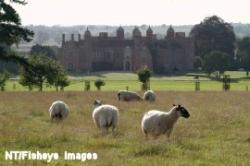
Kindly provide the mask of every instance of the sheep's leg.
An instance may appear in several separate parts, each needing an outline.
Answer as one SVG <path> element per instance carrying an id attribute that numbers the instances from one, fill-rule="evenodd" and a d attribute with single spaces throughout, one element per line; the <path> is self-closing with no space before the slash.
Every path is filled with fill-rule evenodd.
<path id="1" fill-rule="evenodd" d="M 167 138 L 170 138 L 171 132 L 168 130 L 166 134 Z"/>
<path id="2" fill-rule="evenodd" d="M 114 133 L 115 127 L 116 126 L 112 126 L 112 133 Z"/>
<path id="3" fill-rule="evenodd" d="M 100 125 L 102 130 L 102 134 L 105 135 L 109 132 L 108 131 L 109 126 L 107 125 L 106 124 L 105 120 L 100 122 L 102 123 Z"/>
<path id="4" fill-rule="evenodd" d="M 112 126 L 112 136 L 116 137 L 115 136 L 115 126 Z"/>
<path id="5" fill-rule="evenodd" d="M 172 130 L 173 129 L 169 129 L 169 131 L 168 129 L 166 133 L 167 141 L 169 141 Z"/>
<path id="6" fill-rule="evenodd" d="M 101 133 L 102 135 L 106 135 L 108 130 L 107 131 L 106 127 L 101 127 Z"/>
<path id="7" fill-rule="evenodd" d="M 166 134 L 166 140 L 168 143 L 170 139 L 170 135 L 168 134 Z"/>
<path id="8" fill-rule="evenodd" d="M 152 137 L 153 135 L 153 139 L 157 139 L 159 135 L 157 134 L 153 134 Z"/>
<path id="9" fill-rule="evenodd" d="M 50 119 L 51 122 L 53 122 L 55 118 L 55 115 L 52 115 Z"/>
<path id="10" fill-rule="evenodd" d="M 142 133 L 143 131 L 146 141 L 148 139 L 148 135 L 147 131 L 143 128 L 142 129 Z"/>
<path id="11" fill-rule="evenodd" d="M 112 133 L 113 133 L 117 125 L 118 121 L 118 117 L 117 116 L 113 116 L 112 119 Z"/>
<path id="12" fill-rule="evenodd" d="M 101 127 L 99 123 L 95 123 L 97 127 L 97 128 L 101 129 Z"/>
<path id="13" fill-rule="evenodd" d="M 106 128 L 106 123 L 104 119 L 103 118 L 99 118 L 98 121 L 97 126 L 100 128 L 103 135 L 105 134 L 107 129 Z"/>
<path id="14" fill-rule="evenodd" d="M 117 94 L 118 97 L 119 102 L 120 100 L 120 93 L 118 93 L 118 96 Z"/>
<path id="15" fill-rule="evenodd" d="M 108 127 L 105 127 L 104 132 L 104 134 L 108 134 Z"/>

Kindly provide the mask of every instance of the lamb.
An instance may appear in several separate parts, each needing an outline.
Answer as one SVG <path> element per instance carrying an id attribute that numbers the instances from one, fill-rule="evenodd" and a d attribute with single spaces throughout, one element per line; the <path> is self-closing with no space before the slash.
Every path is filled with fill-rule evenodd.
<path id="1" fill-rule="evenodd" d="M 153 90 L 148 90 L 144 93 L 143 98 L 143 100 L 153 102 L 156 100 L 156 95 Z"/>
<path id="2" fill-rule="evenodd" d="M 58 101 L 53 102 L 50 108 L 49 107 L 50 118 L 51 120 L 56 119 L 60 120 L 65 119 L 68 115 L 70 110 L 67 104 L 62 101 L 58 100 Z"/>
<path id="3" fill-rule="evenodd" d="M 105 132 L 107 133 L 109 128 L 112 127 L 112 133 L 117 126 L 118 122 L 119 111 L 118 108 L 112 105 L 108 105 L 108 104 L 103 105 L 101 101 L 97 100 L 95 100 L 94 105 L 93 103 L 94 107 L 95 107 L 93 112 L 92 115 L 93 120 L 97 127 L 102 130 L 103 134 Z"/>
<path id="4" fill-rule="evenodd" d="M 169 138 L 175 124 L 179 117 L 189 118 L 190 115 L 186 108 L 185 108 L 180 105 L 176 106 L 177 105 L 173 105 L 173 106 L 169 112 L 164 112 L 156 110 L 152 110 L 145 113 L 142 119 L 141 123 L 141 127 L 146 139 L 148 138 L 148 134 L 149 134 L 155 138 L 163 134 L 166 134 L 167 138 Z"/>
<path id="5" fill-rule="evenodd" d="M 118 100 L 125 101 L 137 101 L 142 100 L 142 99 L 137 92 L 130 91 L 124 90 L 120 90 L 117 95 L 118 96 Z"/>

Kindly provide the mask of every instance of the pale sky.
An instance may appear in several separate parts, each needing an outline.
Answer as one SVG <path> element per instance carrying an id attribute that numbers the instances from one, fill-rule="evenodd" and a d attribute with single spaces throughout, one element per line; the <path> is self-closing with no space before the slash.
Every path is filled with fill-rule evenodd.
<path id="1" fill-rule="evenodd" d="M 250 0 L 25 0 L 29 3 L 25 6 L 18 5 L 16 8 L 21 16 L 23 26 L 24 25 L 32 24 L 35 25 L 62 25 L 66 26 L 73 25 L 142 25 L 140 24 L 155 25 L 170 24 L 175 25 L 196 24 L 202 21 L 205 17 L 213 15 L 218 15 L 228 22 L 240 23 L 250 23 Z"/>

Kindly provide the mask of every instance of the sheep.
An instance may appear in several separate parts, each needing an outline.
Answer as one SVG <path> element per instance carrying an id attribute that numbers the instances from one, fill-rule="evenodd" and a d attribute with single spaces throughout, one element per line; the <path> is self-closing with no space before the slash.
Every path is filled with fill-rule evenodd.
<path id="1" fill-rule="evenodd" d="M 156 95 L 153 90 L 148 90 L 144 93 L 143 98 L 143 100 L 153 102 L 156 100 Z"/>
<path id="2" fill-rule="evenodd" d="M 189 118 L 190 115 L 186 108 L 185 108 L 180 105 L 176 106 L 177 105 L 173 105 L 173 106 L 169 112 L 164 112 L 156 110 L 151 110 L 145 113 L 142 119 L 141 123 L 141 127 L 146 139 L 148 138 L 148 134 L 149 134 L 155 138 L 163 134 L 166 134 L 167 138 L 169 138 L 175 124 L 179 117 Z"/>
<path id="3" fill-rule="evenodd" d="M 57 119 L 60 120 L 65 119 L 68 115 L 70 110 L 67 104 L 62 101 L 58 100 L 58 101 L 53 102 L 50 108 L 49 109 L 50 116 L 51 122 L 53 119 Z"/>
<path id="4" fill-rule="evenodd" d="M 129 91 L 125 90 L 121 90 L 117 93 L 118 99 L 118 100 L 125 101 L 137 101 L 142 100 L 142 99 L 137 92 Z"/>
<path id="5" fill-rule="evenodd" d="M 103 133 L 105 132 L 107 133 L 109 128 L 112 127 L 112 133 L 117 126 L 118 122 L 119 111 L 118 108 L 112 105 L 104 104 L 104 106 L 100 100 L 95 100 L 94 104 L 94 110 L 92 114 L 92 116 L 93 120 L 97 127 L 97 128 L 101 129 Z"/>

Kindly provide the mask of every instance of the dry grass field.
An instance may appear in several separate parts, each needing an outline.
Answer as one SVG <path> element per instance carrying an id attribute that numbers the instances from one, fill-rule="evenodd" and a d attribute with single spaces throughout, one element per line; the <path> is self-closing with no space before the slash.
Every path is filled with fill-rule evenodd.
<path id="1" fill-rule="evenodd" d="M 196 165 L 209 166 L 219 165 L 236 166 L 240 165 L 245 166 L 250 165 L 250 93 L 246 92 L 157 92 L 159 98 L 155 103 L 137 102 L 126 103 L 117 101 L 115 92 L 66 92 L 62 93 L 50 92 L 34 92 L 30 93 L 26 92 L 2 92 L 0 95 L 0 165 L 19 165 L 23 166 L 30 165 L 47 165 L 47 161 L 5 161 L 4 154 L 5 150 L 26 150 L 46 152 L 57 152 L 62 155 L 65 150 L 72 152 L 96 152 L 98 155 L 98 160 L 94 161 L 87 161 L 83 163 L 79 161 L 64 161 L 63 157 L 56 161 L 52 161 L 49 165 L 108 165 L 135 165 L 169 165 L 173 166 L 175 165 L 192 166 Z M 145 140 L 140 128 L 140 124 L 143 113 L 148 110 L 153 109 L 169 110 L 173 103 L 184 105 L 189 111 L 191 115 L 190 119 L 179 118 L 169 141 L 164 135 L 156 139 Z M 116 105 L 120 110 L 120 117 L 119 125 L 115 133 L 103 136 L 96 128 L 91 117 L 93 99 L 102 99 L 106 103 Z M 65 101 L 70 107 L 71 111 L 68 118 L 61 123 L 50 123 L 49 118 L 48 109 L 53 101 L 59 99 Z"/>

